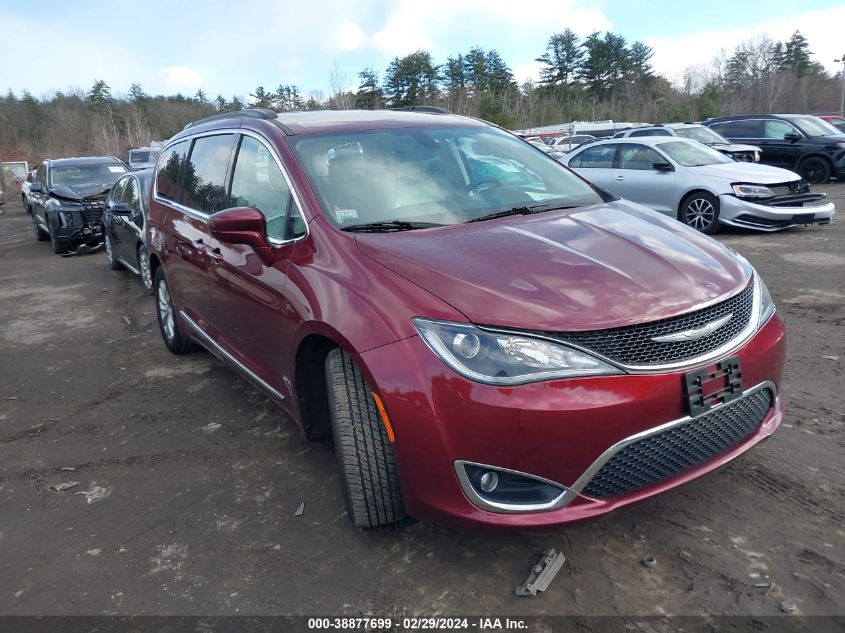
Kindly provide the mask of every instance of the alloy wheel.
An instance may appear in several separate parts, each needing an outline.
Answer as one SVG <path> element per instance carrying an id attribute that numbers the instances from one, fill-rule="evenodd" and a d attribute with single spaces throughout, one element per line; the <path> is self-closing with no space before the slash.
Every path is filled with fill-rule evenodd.
<path id="1" fill-rule="evenodd" d="M 151 290 L 153 285 L 152 275 L 149 264 L 149 260 L 146 249 L 143 245 L 139 247 L 138 254 L 138 261 L 141 277 L 145 290 Z"/>
<path id="2" fill-rule="evenodd" d="M 698 231 L 705 231 L 715 220 L 716 212 L 712 204 L 707 200 L 703 198 L 695 198 L 688 203 L 685 210 L 685 219 L 687 224 Z"/>
<path id="3" fill-rule="evenodd" d="M 175 317 L 171 299 L 166 283 L 162 280 L 158 285 L 157 294 L 157 300 L 159 315 L 165 337 L 169 341 L 173 340 L 175 333 Z"/>
<path id="4" fill-rule="evenodd" d="M 110 238 L 106 235 L 104 240 L 105 244 L 105 248 L 107 259 L 107 261 L 110 265 L 115 263 L 112 246 Z"/>

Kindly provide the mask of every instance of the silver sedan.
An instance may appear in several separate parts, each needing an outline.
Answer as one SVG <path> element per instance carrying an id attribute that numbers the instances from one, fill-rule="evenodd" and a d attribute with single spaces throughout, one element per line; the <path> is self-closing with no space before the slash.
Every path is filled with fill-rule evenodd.
<path id="1" fill-rule="evenodd" d="M 811 193 L 809 185 L 792 171 L 754 163 L 738 162 L 696 141 L 660 136 L 592 142 L 560 160 L 586 179 L 616 195 L 673 217 L 704 233 L 715 234 L 721 223 L 767 231 L 779 230 L 800 224 L 829 224 L 835 212 L 833 203 L 825 201 L 826 195 L 822 193 Z"/>

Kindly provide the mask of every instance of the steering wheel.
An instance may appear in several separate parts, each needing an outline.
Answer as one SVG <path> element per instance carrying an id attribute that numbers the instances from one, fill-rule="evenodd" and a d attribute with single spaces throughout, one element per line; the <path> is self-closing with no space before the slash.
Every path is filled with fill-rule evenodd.
<path id="1" fill-rule="evenodd" d="M 484 189 L 491 187 L 499 187 L 503 186 L 502 181 L 491 177 L 487 177 L 470 184 L 468 187 L 468 192 L 470 196 L 472 196 Z M 483 185 L 489 185 L 486 187 Z"/>

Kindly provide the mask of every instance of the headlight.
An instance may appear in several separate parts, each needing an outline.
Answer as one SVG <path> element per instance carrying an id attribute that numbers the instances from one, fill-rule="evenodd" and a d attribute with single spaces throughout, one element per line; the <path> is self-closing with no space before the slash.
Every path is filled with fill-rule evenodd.
<path id="1" fill-rule="evenodd" d="M 515 385 L 555 378 L 617 374 L 622 373 L 619 369 L 585 353 L 565 345 L 532 337 L 518 332 L 489 332 L 468 324 L 434 321 L 416 318 L 412 320 L 417 330 L 433 352 L 451 368 L 468 379 L 487 384 L 500 385 Z"/>
<path id="2" fill-rule="evenodd" d="M 733 184 L 732 188 L 736 196 L 742 198 L 767 198 L 776 196 L 770 188 L 764 186 L 743 184 Z"/>
<path id="3" fill-rule="evenodd" d="M 764 282 L 756 270 L 754 272 L 756 283 L 759 284 L 759 311 L 758 328 L 761 327 L 765 324 L 775 311 L 775 305 L 771 296 Z"/>
<path id="4" fill-rule="evenodd" d="M 73 226 L 73 214 L 68 211 L 59 211 L 59 217 L 61 221 L 61 227 L 68 227 Z"/>

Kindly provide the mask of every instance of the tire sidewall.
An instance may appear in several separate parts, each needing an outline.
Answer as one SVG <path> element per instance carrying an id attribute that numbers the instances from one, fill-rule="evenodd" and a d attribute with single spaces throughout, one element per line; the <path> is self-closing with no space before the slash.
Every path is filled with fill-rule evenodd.
<path id="1" fill-rule="evenodd" d="M 801 173 L 801 176 L 811 185 L 823 184 L 829 181 L 831 170 L 830 166 L 825 159 L 815 156 L 811 156 L 804 160 L 799 167 L 799 171 L 803 171 L 807 166 L 809 164 L 817 163 L 821 169 L 821 177 L 817 179 L 812 180 Z"/>
<path id="2" fill-rule="evenodd" d="M 697 192 L 684 199 L 680 212 L 680 221 L 691 228 L 703 234 L 710 235 L 716 233 L 720 225 L 720 208 L 718 199 L 710 193 L 704 192 Z M 700 229 L 691 225 L 688 221 L 687 214 L 688 209 L 693 202 L 700 199 L 706 200 L 714 209 L 714 216 L 712 222 L 705 227 Z"/>
<path id="3" fill-rule="evenodd" d="M 142 243 L 138 248 L 137 257 L 139 270 L 142 284 L 146 293 L 153 296 L 155 289 L 155 283 L 149 265 L 149 256 L 145 247 Z M 146 280 L 144 273 L 145 269 L 147 271 Z M 147 281 L 147 280 L 149 280 L 149 286 Z"/>

